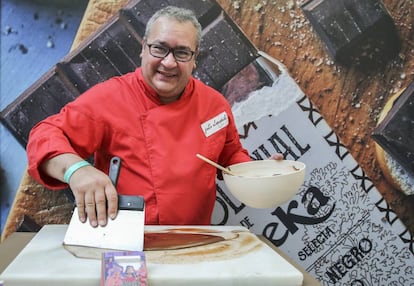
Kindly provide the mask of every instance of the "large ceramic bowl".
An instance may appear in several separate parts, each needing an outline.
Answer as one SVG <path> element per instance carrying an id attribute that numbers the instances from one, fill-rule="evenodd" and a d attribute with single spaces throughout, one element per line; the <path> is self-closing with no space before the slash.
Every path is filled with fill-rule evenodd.
<path id="1" fill-rule="evenodd" d="M 271 208 L 279 206 L 292 198 L 298 191 L 304 180 L 305 174 L 305 164 L 297 161 L 283 160 L 259 160 L 231 165 L 229 169 L 237 175 L 235 176 L 223 173 L 224 181 L 229 191 L 240 201 L 246 205 L 255 208 Z"/>

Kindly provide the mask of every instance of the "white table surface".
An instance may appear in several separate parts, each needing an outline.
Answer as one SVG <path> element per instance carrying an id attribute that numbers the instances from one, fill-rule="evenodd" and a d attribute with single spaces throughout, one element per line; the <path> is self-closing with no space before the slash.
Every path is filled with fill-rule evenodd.
<path id="1" fill-rule="evenodd" d="M 206 261 L 188 264 L 159 264 L 147 261 L 149 285 L 156 285 L 244 285 L 320 285 L 316 280 L 299 270 L 284 258 L 272 247 L 261 241 L 262 247 L 253 253 L 249 253 L 241 257 L 230 258 L 222 261 Z M 68 225 L 49 225 L 42 228 L 10 264 L 1 266 L 6 268 L 0 276 L 0 280 L 4 280 L 5 285 L 58 285 L 94 285 L 99 285 L 101 270 L 101 261 L 97 260 L 76 258 L 61 246 Z M 225 230 L 231 230 L 235 228 L 223 226 L 218 227 L 208 226 L 209 229 Z M 7 252 L 1 243 L 0 248 L 0 256 L 7 258 Z M 21 246 L 31 236 L 23 236 L 18 242 Z M 8 259 L 13 259 L 13 254 Z M 257 239 L 255 235 L 251 234 Z"/>

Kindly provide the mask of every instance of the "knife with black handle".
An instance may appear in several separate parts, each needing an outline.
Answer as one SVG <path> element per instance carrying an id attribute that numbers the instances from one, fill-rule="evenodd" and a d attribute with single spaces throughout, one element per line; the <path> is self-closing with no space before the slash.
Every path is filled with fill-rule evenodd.
<path id="1" fill-rule="evenodd" d="M 124 195 L 118 194 L 118 210 L 133 210 L 144 211 L 145 204 L 143 196 L 135 195 Z M 115 156 L 110 159 L 109 176 L 114 186 L 116 187 L 118 180 L 121 167 L 122 161 L 119 157 Z"/>

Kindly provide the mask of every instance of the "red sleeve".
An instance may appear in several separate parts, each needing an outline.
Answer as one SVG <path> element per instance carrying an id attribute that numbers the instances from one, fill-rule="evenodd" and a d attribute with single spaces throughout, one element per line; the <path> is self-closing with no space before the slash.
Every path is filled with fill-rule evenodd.
<path id="1" fill-rule="evenodd" d="M 30 133 L 28 144 L 26 149 L 28 160 L 28 171 L 30 175 L 40 183 L 51 189 L 64 189 L 67 185 L 43 173 L 40 166 L 45 160 L 64 153 L 73 153 L 78 155 L 85 159 L 91 156 L 98 147 L 104 135 L 105 128 L 103 123 L 92 117 L 92 112 L 99 114 L 100 105 L 94 104 L 94 100 L 87 97 L 80 96 L 78 99 L 70 103 L 63 108 L 60 113 L 49 117 L 34 126 Z"/>

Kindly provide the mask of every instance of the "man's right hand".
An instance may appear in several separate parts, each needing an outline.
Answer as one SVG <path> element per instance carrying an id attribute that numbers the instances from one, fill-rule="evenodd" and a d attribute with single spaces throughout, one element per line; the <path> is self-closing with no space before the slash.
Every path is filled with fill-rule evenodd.
<path id="1" fill-rule="evenodd" d="M 69 178 L 69 185 L 74 195 L 80 221 L 84 222 L 88 219 L 91 226 L 95 227 L 98 225 L 105 226 L 107 222 L 108 216 L 113 220 L 117 214 L 118 199 L 117 192 L 108 175 L 92 166 L 85 166 L 76 170 Z M 68 153 L 59 155 L 50 159 L 42 164 L 42 168 L 45 173 L 54 178 L 63 181 L 64 174 L 69 167 L 83 159 L 77 155 Z"/>
<path id="2" fill-rule="evenodd" d="M 90 224 L 95 227 L 98 225 L 106 226 L 108 214 L 111 219 L 113 219 L 117 216 L 117 209 L 118 199 L 116 190 L 110 179 L 106 174 L 92 166 L 87 166 L 79 169 L 72 175 L 69 181 L 69 185 L 74 195 L 78 210 L 79 218 L 84 223 L 88 218 Z"/>

